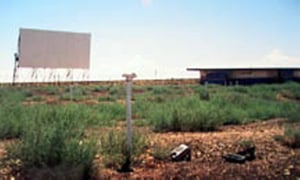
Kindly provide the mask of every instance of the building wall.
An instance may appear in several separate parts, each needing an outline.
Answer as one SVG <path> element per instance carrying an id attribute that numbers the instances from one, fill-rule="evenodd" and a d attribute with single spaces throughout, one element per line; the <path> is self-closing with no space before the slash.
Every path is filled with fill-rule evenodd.
<path id="1" fill-rule="evenodd" d="M 200 80 L 203 79 L 205 79 L 208 72 L 206 71 L 202 71 L 201 69 L 200 74 Z"/>
<path id="2" fill-rule="evenodd" d="M 274 83 L 278 82 L 278 83 L 287 81 L 291 81 L 291 80 L 300 82 L 300 69 L 288 68 L 281 68 L 277 69 L 223 69 L 209 70 L 211 69 L 205 70 L 200 70 L 200 83 L 203 84 L 209 83 L 220 84 L 231 84 L 235 83 L 248 85 L 252 84 L 263 83 Z"/>
<path id="3" fill-rule="evenodd" d="M 276 70 L 234 70 L 229 72 L 228 77 L 231 79 L 235 79 L 252 78 L 277 78 L 278 76 L 278 71 Z"/>
<path id="4" fill-rule="evenodd" d="M 295 70 L 294 73 L 294 77 L 296 78 L 300 78 L 300 70 Z"/>

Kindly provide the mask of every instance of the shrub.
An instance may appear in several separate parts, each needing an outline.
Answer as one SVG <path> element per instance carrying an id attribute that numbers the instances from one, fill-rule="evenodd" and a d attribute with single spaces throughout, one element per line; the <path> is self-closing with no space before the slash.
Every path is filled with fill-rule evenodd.
<path id="1" fill-rule="evenodd" d="M 288 82 L 288 83 L 283 84 L 280 89 L 281 90 L 281 94 L 286 97 L 292 99 L 299 99 L 300 97 L 299 87 L 299 83 L 292 82 Z"/>
<path id="2" fill-rule="evenodd" d="M 259 98 L 261 100 L 276 100 L 277 89 L 276 86 L 272 85 L 261 84 L 259 85 L 254 85 L 250 87 L 249 88 L 248 93 L 251 97 L 255 98 Z"/>
<path id="3" fill-rule="evenodd" d="M 86 90 L 79 86 L 77 87 L 69 86 L 71 87 L 67 87 L 64 92 L 60 97 L 61 100 L 68 100 L 68 101 L 70 100 L 79 101 L 84 99 L 86 94 Z"/>
<path id="4" fill-rule="evenodd" d="M 111 131 L 107 133 L 102 135 L 100 139 L 100 152 L 104 157 L 103 161 L 106 167 L 119 168 L 125 163 L 127 153 L 126 140 L 126 136 L 124 132 L 116 131 Z M 146 136 L 141 133 L 137 131 L 136 130 L 133 134 L 132 139 L 132 156 L 131 156 L 133 163 L 136 163 L 139 155 L 142 153 L 146 146 Z"/>
<path id="5" fill-rule="evenodd" d="M 59 92 L 59 88 L 57 86 L 49 85 L 50 86 L 39 87 L 39 90 L 43 92 L 46 92 L 47 95 L 57 95 Z"/>
<path id="6" fill-rule="evenodd" d="M 33 101 L 43 101 L 43 97 L 41 96 L 34 96 L 30 99 Z"/>
<path id="7" fill-rule="evenodd" d="M 107 86 L 96 86 L 92 88 L 92 91 L 95 92 L 105 92 L 109 90 L 109 87 Z"/>
<path id="8" fill-rule="evenodd" d="M 27 97 L 31 97 L 33 95 L 27 90 L 25 91 L 19 88 L 8 87 L 6 88 L 0 88 L 0 104 L 5 104 L 9 103 L 11 104 L 15 103 L 19 103 L 26 99 Z"/>
<path id="9" fill-rule="evenodd" d="M 24 124 L 23 117 L 24 113 L 25 115 L 24 108 L 22 108 L 22 105 L 13 103 L 14 104 L 8 103 L 6 104 L 2 104 L 0 110 L 0 139 L 15 138 L 19 137 L 22 133 L 24 128 L 23 127 L 23 122 Z"/>
<path id="10" fill-rule="evenodd" d="M 140 96 L 136 96 L 136 100 L 135 101 L 132 105 L 132 110 L 133 108 L 132 112 L 134 117 L 139 118 L 143 118 L 143 119 L 149 116 L 149 111 L 150 107 L 151 107 L 155 104 L 147 99 L 149 97 L 146 95 L 138 95 Z"/>
<path id="11" fill-rule="evenodd" d="M 285 135 L 286 143 L 289 146 L 295 148 L 299 148 L 300 146 L 300 129 L 298 125 L 298 127 L 296 126 L 289 126 L 287 127 L 286 127 L 284 135 Z"/>
<path id="12" fill-rule="evenodd" d="M 207 102 L 201 102 L 197 96 L 193 96 L 188 98 L 180 98 L 157 107 L 151 109 L 150 117 L 149 117 L 151 124 L 153 124 L 155 131 L 208 131 L 215 130 L 221 123 L 221 115 L 219 111 L 211 104 Z"/>
<path id="13" fill-rule="evenodd" d="M 300 105 L 296 103 L 291 103 L 286 105 L 286 110 L 284 112 L 285 115 L 282 115 L 287 118 L 287 122 L 290 123 L 295 123 L 300 122 Z"/>
<path id="14" fill-rule="evenodd" d="M 221 121 L 223 125 L 236 125 L 243 124 L 249 122 L 250 122 L 248 115 L 248 112 L 246 111 L 242 108 L 241 107 L 230 104 L 223 106 L 215 105 L 220 108 L 219 109 L 221 115 L 220 116 L 220 121 Z"/>
<path id="15" fill-rule="evenodd" d="M 148 122 L 144 119 L 135 119 L 133 122 L 134 126 L 140 127 L 144 127 L 148 125 Z"/>
<path id="16" fill-rule="evenodd" d="M 92 162 L 96 153 L 96 147 L 94 141 L 89 139 L 84 139 L 84 132 L 85 126 L 81 121 L 82 116 L 74 112 L 75 108 L 42 106 L 27 109 L 31 115 L 24 118 L 23 125 L 26 130 L 24 130 L 20 139 L 15 145 L 8 150 L 10 159 L 20 159 L 22 163 L 22 168 L 26 170 L 33 168 L 54 168 L 59 166 L 66 167 L 82 167 L 85 176 L 91 172 Z"/>
<path id="17" fill-rule="evenodd" d="M 93 106 L 94 110 L 96 111 L 97 119 L 102 120 L 124 120 L 126 116 L 126 110 L 125 105 L 124 105 L 117 103 L 114 103 L 110 104 L 100 104 L 96 106 Z"/>
<path id="18" fill-rule="evenodd" d="M 295 124 L 291 125 L 291 124 L 285 126 L 284 135 L 275 135 L 274 138 L 277 141 L 283 144 L 292 148 L 299 148 L 300 146 L 300 130 L 299 125 Z"/>
<path id="19" fill-rule="evenodd" d="M 238 142 L 239 146 L 244 147 L 242 148 L 246 148 L 253 147 L 254 146 L 254 142 L 252 140 L 248 139 L 244 139 Z"/>
<path id="20" fill-rule="evenodd" d="M 110 87 L 108 93 L 109 91 L 109 95 L 117 99 L 124 98 L 125 98 L 126 90 L 124 86 L 115 85 Z"/>
<path id="21" fill-rule="evenodd" d="M 169 158 L 171 150 L 173 150 L 167 145 L 159 144 L 155 144 L 152 149 L 151 155 L 157 160 L 165 161 L 166 160 Z"/>
<path id="22" fill-rule="evenodd" d="M 114 96 L 111 95 L 107 96 L 100 96 L 98 99 L 99 102 L 108 101 L 112 101 L 112 102 L 116 101 L 117 98 Z"/>
<path id="23" fill-rule="evenodd" d="M 166 94 L 170 93 L 170 89 L 166 86 L 154 86 L 152 89 L 152 91 L 153 95 L 157 95 Z"/>
<path id="24" fill-rule="evenodd" d="M 209 100 L 210 98 L 209 91 L 204 88 L 200 88 L 196 90 L 199 91 L 197 93 L 199 94 L 199 98 L 202 100 Z"/>
<path id="25" fill-rule="evenodd" d="M 241 93 L 248 93 L 248 89 L 250 89 L 244 86 L 234 86 L 229 88 L 233 89 L 231 90 Z"/>

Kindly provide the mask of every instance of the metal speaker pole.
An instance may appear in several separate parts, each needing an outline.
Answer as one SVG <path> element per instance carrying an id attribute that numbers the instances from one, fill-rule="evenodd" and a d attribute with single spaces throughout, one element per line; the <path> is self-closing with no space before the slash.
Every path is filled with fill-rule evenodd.
<path id="1" fill-rule="evenodd" d="M 126 146 L 127 144 L 126 160 L 125 162 L 119 171 L 122 172 L 131 172 L 133 171 L 131 167 L 131 163 L 132 145 L 132 127 L 131 123 L 132 117 L 131 102 L 132 84 L 133 79 L 138 76 L 134 73 L 130 74 L 123 74 L 122 77 L 125 77 L 126 85 L 126 100 L 127 114 L 126 118 L 127 134 L 127 139 Z"/>

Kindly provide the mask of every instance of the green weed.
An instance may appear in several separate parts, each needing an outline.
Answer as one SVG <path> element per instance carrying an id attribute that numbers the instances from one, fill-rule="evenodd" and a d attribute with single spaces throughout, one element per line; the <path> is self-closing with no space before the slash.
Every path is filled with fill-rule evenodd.
<path id="1" fill-rule="evenodd" d="M 60 107 L 38 106 L 40 107 L 32 107 L 26 110 L 30 112 L 23 120 L 24 120 L 23 124 L 24 128 L 20 141 L 16 142 L 13 146 L 18 148 L 10 148 L 8 152 L 11 159 L 21 159 L 23 169 L 29 169 L 34 167 L 39 168 L 53 168 L 59 166 L 74 167 L 81 166 L 84 170 L 84 174 L 89 174 L 92 166 L 92 162 L 96 153 L 96 147 L 94 141 L 89 139 L 84 139 L 84 133 L 85 125 L 81 122 L 83 117 L 79 114 L 75 113 L 76 108 Z"/>
<path id="2" fill-rule="evenodd" d="M 104 157 L 104 164 L 106 167 L 115 168 L 120 168 L 125 162 L 127 155 L 127 153 L 126 136 L 124 132 L 116 131 L 110 131 L 110 132 L 103 134 L 100 139 L 100 152 Z M 134 164 L 135 162 L 136 164 L 138 156 L 145 150 L 147 140 L 145 135 L 137 131 L 134 131 L 133 135 L 132 144 L 132 155 L 131 157 Z"/>

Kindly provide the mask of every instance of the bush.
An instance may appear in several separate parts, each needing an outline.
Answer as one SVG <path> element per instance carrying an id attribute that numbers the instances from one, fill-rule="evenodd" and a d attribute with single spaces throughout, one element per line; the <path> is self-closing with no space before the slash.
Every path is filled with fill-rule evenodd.
<path id="1" fill-rule="evenodd" d="M 198 88 L 197 90 L 198 92 L 197 93 L 199 94 L 199 98 L 202 100 L 209 100 L 210 98 L 210 96 L 209 91 L 204 88 Z"/>
<path id="2" fill-rule="evenodd" d="M 283 144 L 284 145 L 288 146 L 292 148 L 300 148 L 300 130 L 299 125 L 295 124 L 291 125 L 292 124 L 289 124 L 285 126 L 284 135 L 275 135 L 274 138 L 277 141 Z"/>
<path id="3" fill-rule="evenodd" d="M 238 142 L 239 146 L 242 146 L 240 147 L 244 148 L 254 147 L 254 142 L 250 139 L 244 139 Z"/>
<path id="4" fill-rule="evenodd" d="M 166 86 L 154 86 L 152 89 L 152 91 L 153 95 L 157 95 L 166 94 L 170 93 L 170 89 Z"/>
<path id="5" fill-rule="evenodd" d="M 223 106 L 215 105 L 220 108 L 219 109 L 221 115 L 220 116 L 220 120 L 223 126 L 224 125 L 237 125 L 246 123 L 251 121 L 248 116 L 248 112 L 242 108 L 231 104 L 227 104 L 229 105 Z"/>
<path id="6" fill-rule="evenodd" d="M 112 102 L 116 101 L 117 98 L 114 96 L 110 95 L 108 96 L 100 96 L 98 99 L 99 102 L 104 102 L 102 101 L 106 102 L 109 101 L 107 102 Z"/>
<path id="7" fill-rule="evenodd" d="M 152 149 L 153 149 L 151 153 L 152 156 L 157 160 L 164 161 L 166 160 L 170 157 L 170 153 L 172 149 L 169 147 L 168 146 L 168 145 L 159 144 L 155 144 Z"/>
<path id="8" fill-rule="evenodd" d="M 108 121 L 117 120 L 124 120 L 126 116 L 126 110 L 125 105 L 124 105 L 117 103 L 113 103 L 109 104 L 99 104 L 92 107 L 95 111 L 94 114 L 97 117 L 94 117 L 98 120 Z"/>
<path id="9" fill-rule="evenodd" d="M 66 88 L 65 89 L 64 93 L 60 96 L 60 100 L 66 100 L 71 101 L 69 100 L 79 101 L 84 99 L 86 94 L 86 90 L 79 86 L 78 87 L 72 86 Z"/>
<path id="10" fill-rule="evenodd" d="M 33 101 L 43 101 L 43 97 L 41 96 L 34 96 L 30 99 Z"/>
<path id="11" fill-rule="evenodd" d="M 23 131 L 23 125 L 24 121 L 23 120 L 23 115 L 25 114 L 24 107 L 23 109 L 22 105 L 13 103 L 14 104 L 8 103 L 6 104 L 2 104 L 0 110 L 0 139 L 15 138 L 20 137 Z"/>
<path id="12" fill-rule="evenodd" d="M 155 131 L 208 131 L 215 130 L 221 123 L 221 112 L 217 109 L 211 104 L 207 102 L 201 102 L 197 96 L 193 96 L 188 98 L 180 98 L 162 105 L 163 106 L 157 106 L 151 110 L 150 117 L 149 116 L 150 121 L 153 125 Z"/>
<path id="13" fill-rule="evenodd" d="M 125 96 L 125 87 L 121 86 L 111 86 L 109 89 L 109 95 L 115 96 L 115 97 L 119 98 L 123 96 Z"/>
<path id="14" fill-rule="evenodd" d="M 8 149 L 10 159 L 20 159 L 22 163 L 22 168 L 26 170 L 33 168 L 54 168 L 58 166 L 65 167 L 75 167 L 82 166 L 85 177 L 91 172 L 92 164 L 96 151 L 95 141 L 83 138 L 85 126 L 82 122 L 81 115 L 74 112 L 75 108 L 71 109 L 67 107 L 57 107 L 41 106 L 28 109 L 31 115 L 24 118 L 23 125 L 26 130 L 24 130 L 20 139 L 16 144 Z"/>
<path id="15" fill-rule="evenodd" d="M 39 87 L 39 91 L 44 92 L 48 95 L 57 95 L 59 92 L 59 88 L 56 86 L 52 86 L 51 85 L 47 86 Z"/>
<path id="16" fill-rule="evenodd" d="M 287 122 L 290 123 L 295 123 L 300 122 L 300 105 L 296 103 L 294 104 L 287 104 L 286 106 L 287 110 L 284 111 L 285 116 L 284 114 L 283 116 L 287 118 Z"/>
<path id="17" fill-rule="evenodd" d="M 294 127 L 291 126 L 287 127 L 286 127 L 284 135 L 285 135 L 286 139 L 286 144 L 291 147 L 294 148 L 299 148 L 300 146 L 300 129 L 298 125 L 298 127 L 292 126 Z"/>
<path id="18" fill-rule="evenodd" d="M 250 87 L 249 86 L 248 93 L 251 97 L 260 99 L 261 100 L 276 100 L 277 90 L 277 86 L 271 85 L 262 84 L 258 85 L 254 85 Z"/>
<path id="19" fill-rule="evenodd" d="M 126 136 L 124 132 L 116 131 L 111 131 L 102 135 L 100 139 L 100 154 L 104 156 L 103 162 L 106 167 L 116 168 L 120 168 L 125 162 L 127 156 Z M 136 163 L 138 159 L 138 156 L 142 153 L 146 146 L 146 136 L 141 133 L 137 131 L 136 130 L 133 134 L 132 139 L 132 156 L 131 156 L 133 163 Z"/>
<path id="20" fill-rule="evenodd" d="M 19 103 L 26 99 L 27 97 L 31 97 L 32 95 L 32 93 L 27 90 L 23 90 L 19 88 L 7 87 L 9 88 L 0 88 L 0 104 L 7 104 L 7 103 L 11 104 L 15 103 Z"/>
<path id="21" fill-rule="evenodd" d="M 288 83 L 283 84 L 281 88 L 280 87 L 281 91 L 280 93 L 285 97 L 292 99 L 300 99 L 299 83 L 291 82 L 290 82 Z"/>
<path id="22" fill-rule="evenodd" d="M 92 91 L 95 92 L 105 92 L 109 90 L 109 87 L 105 86 L 96 86 L 92 88 Z"/>

